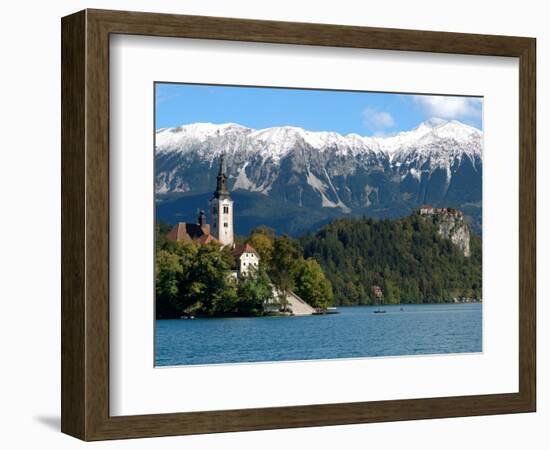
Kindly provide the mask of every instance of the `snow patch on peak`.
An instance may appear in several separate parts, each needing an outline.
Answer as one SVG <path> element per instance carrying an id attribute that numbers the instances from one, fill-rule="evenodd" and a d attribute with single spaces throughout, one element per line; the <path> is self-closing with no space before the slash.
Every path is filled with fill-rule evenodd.
<path id="1" fill-rule="evenodd" d="M 207 122 L 202 122 L 187 124 L 172 128 L 162 128 L 156 131 L 157 136 L 169 133 L 175 135 L 184 135 L 198 137 L 205 137 L 214 133 L 225 133 L 233 131 L 240 132 L 245 132 L 250 129 L 235 123 L 216 124 Z"/>
<path id="2" fill-rule="evenodd" d="M 399 133 L 393 137 L 377 138 L 378 142 L 392 162 L 409 158 L 411 153 L 425 160 L 435 153 L 440 157 L 454 158 L 459 153 L 465 153 L 471 157 L 477 154 L 481 157 L 481 150 L 482 132 L 478 129 L 454 120 L 449 121 L 436 118 L 432 118 L 422 123 L 413 130 Z"/>
<path id="3" fill-rule="evenodd" d="M 434 134 L 442 138 L 449 138 L 463 141 L 468 140 L 472 137 L 480 137 L 483 133 L 478 129 L 467 125 L 455 120 L 453 120 L 439 127 L 434 130 Z"/>
<path id="4" fill-rule="evenodd" d="M 246 162 L 240 169 L 234 185 L 233 186 L 233 190 L 241 189 L 253 192 L 258 192 L 267 195 L 271 187 L 269 184 L 259 186 L 257 185 L 247 177 L 246 168 L 250 162 Z"/>
<path id="5" fill-rule="evenodd" d="M 234 185 L 233 190 L 241 189 L 246 190 L 254 190 L 255 186 L 248 178 L 245 171 L 248 164 L 248 162 L 246 162 L 240 169 Z"/>
<path id="6" fill-rule="evenodd" d="M 337 192 L 334 188 L 331 183 L 330 189 L 336 194 L 338 202 L 331 201 L 326 195 L 326 191 L 329 190 L 329 186 L 320 179 L 313 174 L 310 170 L 307 170 L 306 173 L 307 174 L 306 179 L 307 183 L 315 190 L 319 193 L 321 197 L 322 207 L 335 208 L 339 208 L 345 213 L 351 212 L 351 209 L 344 204 L 338 196 Z M 328 178 L 329 182 L 330 184 L 330 178 Z"/>
<path id="7" fill-rule="evenodd" d="M 276 127 L 253 131 L 248 137 L 252 147 L 256 147 L 263 158 L 278 161 L 293 149 L 298 141 L 303 139 L 305 130 L 295 127 L 286 126 L 284 127 Z"/>
<path id="8" fill-rule="evenodd" d="M 233 154 L 242 153 L 247 158 L 257 155 L 264 161 L 270 160 L 276 163 L 295 150 L 303 150 L 333 153 L 340 156 L 362 157 L 366 155 L 380 155 L 393 163 L 409 158 L 410 154 L 424 156 L 424 161 L 435 151 L 439 157 L 455 158 L 457 154 L 464 153 L 473 158 L 477 153 L 481 157 L 482 131 L 455 120 L 448 121 L 440 118 L 432 118 L 420 123 L 414 130 L 400 132 L 392 136 L 380 137 L 361 136 L 355 133 L 344 135 L 329 131 L 309 131 L 299 127 L 289 126 L 274 127 L 256 130 L 234 123 L 215 124 L 211 123 L 193 123 L 174 128 L 164 128 L 156 131 L 156 152 L 167 152 L 188 153 L 195 152 L 202 158 L 212 161 L 222 152 Z"/>

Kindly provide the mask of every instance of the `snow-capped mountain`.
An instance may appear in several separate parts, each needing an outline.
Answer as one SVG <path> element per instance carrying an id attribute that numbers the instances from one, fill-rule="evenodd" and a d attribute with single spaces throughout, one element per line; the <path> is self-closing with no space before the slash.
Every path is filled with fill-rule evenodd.
<path id="1" fill-rule="evenodd" d="M 366 137 L 355 134 L 343 135 L 333 132 L 314 132 L 291 126 L 255 130 L 236 124 L 195 123 L 175 128 L 159 129 L 156 133 L 155 183 L 160 216 L 174 222 L 179 208 L 185 209 L 183 199 L 195 207 L 191 197 L 205 196 L 213 191 L 219 156 L 225 152 L 230 187 L 235 195 L 243 195 L 246 199 L 242 212 L 248 214 L 252 225 L 265 219 L 265 205 L 272 204 L 284 216 L 286 211 L 290 213 L 285 231 L 308 229 L 302 223 L 320 223 L 329 218 L 344 214 L 363 214 L 379 216 L 393 216 L 405 214 L 422 203 L 445 206 L 472 207 L 479 214 L 481 200 L 482 150 L 483 135 L 481 131 L 457 121 L 430 119 L 411 130 L 388 137 Z M 305 220 L 304 214 L 309 215 L 311 220 Z"/>

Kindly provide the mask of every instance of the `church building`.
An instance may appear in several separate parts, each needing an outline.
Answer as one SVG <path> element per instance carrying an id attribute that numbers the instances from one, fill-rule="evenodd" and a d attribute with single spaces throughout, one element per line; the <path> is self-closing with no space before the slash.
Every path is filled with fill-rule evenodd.
<path id="1" fill-rule="evenodd" d="M 225 155 L 222 154 L 217 179 L 216 189 L 209 203 L 211 218 L 211 224 L 206 223 L 206 214 L 201 209 L 197 224 L 181 222 L 175 225 L 167 235 L 168 239 L 181 242 L 194 242 L 200 244 L 214 243 L 222 247 L 229 247 L 235 260 L 235 266 L 231 272 L 231 276 L 238 279 L 259 268 L 260 256 L 253 246 L 248 243 L 236 245 L 234 241 L 234 204 L 227 186 L 227 180 L 225 162 Z M 316 310 L 293 292 L 289 290 L 286 294 L 286 304 L 284 312 L 296 315 L 308 315 L 315 314 Z M 273 302 L 269 305 L 266 305 L 266 309 L 271 312 L 279 312 L 280 306 L 277 302 Z M 281 292 L 271 283 L 274 298 L 281 298 Z"/>
<path id="2" fill-rule="evenodd" d="M 169 240 L 181 242 L 194 242 L 202 244 L 215 243 L 220 243 L 210 232 L 210 225 L 206 223 L 206 216 L 205 211 L 201 210 L 198 217 L 198 222 L 197 224 L 181 222 L 176 224 L 166 236 Z"/>
<path id="3" fill-rule="evenodd" d="M 210 208 L 212 225 L 211 234 L 223 245 L 233 247 L 234 241 L 233 214 L 233 201 L 230 196 L 227 186 L 227 177 L 225 173 L 225 156 L 223 153 L 220 160 L 220 165 L 217 177 L 217 185 L 213 197 L 210 201 Z"/>
<path id="4" fill-rule="evenodd" d="M 225 156 L 221 155 L 220 166 L 217 178 L 217 184 L 216 189 L 210 202 L 210 209 L 212 224 L 207 224 L 205 211 L 201 210 L 198 217 L 198 223 L 191 223 L 181 222 L 175 225 L 167 235 L 168 239 L 180 242 L 195 242 L 201 244 L 215 243 L 224 246 L 234 247 L 233 204 L 227 185 L 227 177 L 225 173 Z"/>

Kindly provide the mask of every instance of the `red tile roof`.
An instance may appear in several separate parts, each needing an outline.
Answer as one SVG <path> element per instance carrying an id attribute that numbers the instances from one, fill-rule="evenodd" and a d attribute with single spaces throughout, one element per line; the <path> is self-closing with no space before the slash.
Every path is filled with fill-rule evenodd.
<path id="1" fill-rule="evenodd" d="M 197 242 L 201 244 L 205 244 L 214 243 L 220 245 L 222 243 L 213 236 L 209 234 L 206 234 L 194 240 Z"/>
<path id="2" fill-rule="evenodd" d="M 181 223 L 176 224 L 167 235 L 167 238 L 174 241 L 183 242 L 187 242 L 194 241 L 202 244 L 213 243 L 220 243 L 217 239 L 209 233 L 209 224 L 202 227 L 197 224 L 193 224 L 180 222 Z"/>
<path id="3" fill-rule="evenodd" d="M 241 256 L 244 253 L 252 253 L 256 255 L 259 259 L 259 255 L 252 245 L 248 243 L 237 245 L 236 245 L 232 252 L 233 256 L 237 258 Z"/>

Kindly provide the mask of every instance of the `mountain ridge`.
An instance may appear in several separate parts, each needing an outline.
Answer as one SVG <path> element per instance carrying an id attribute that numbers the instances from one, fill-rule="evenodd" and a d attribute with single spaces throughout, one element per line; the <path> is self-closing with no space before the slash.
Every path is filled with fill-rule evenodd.
<path id="1" fill-rule="evenodd" d="M 294 126 L 274 127 L 257 130 L 234 123 L 221 124 L 195 123 L 172 128 L 159 129 L 156 134 L 155 187 L 158 201 L 165 201 L 171 196 L 194 195 L 212 192 L 218 159 L 222 152 L 226 154 L 229 185 L 232 191 L 244 191 L 259 195 L 258 203 L 266 196 L 280 208 L 291 205 L 309 211 L 320 208 L 333 218 L 337 209 L 342 214 L 388 217 L 405 214 L 422 203 L 456 207 L 466 204 L 470 210 L 465 213 L 481 226 L 481 208 L 472 205 L 481 204 L 481 191 L 483 131 L 460 122 L 437 119 L 430 119 L 421 123 L 412 130 L 385 137 L 362 136 L 352 133 L 345 135 L 330 131 L 310 131 Z M 162 218 L 169 220 L 175 219 L 175 203 L 170 213 L 164 204 L 160 209 Z M 254 216 L 253 206 L 248 212 Z"/>
<path id="2" fill-rule="evenodd" d="M 255 139 L 275 145 L 288 146 L 284 148 L 289 151 L 288 144 L 292 142 L 292 138 L 300 138 L 314 148 L 325 149 L 332 144 L 345 143 L 351 148 L 362 147 L 369 150 L 382 152 L 389 155 L 402 149 L 404 145 L 411 142 L 411 137 L 417 139 L 424 138 L 431 133 L 439 133 L 446 128 L 454 128 L 454 137 L 464 140 L 465 132 L 482 136 L 483 132 L 476 128 L 455 120 L 447 120 L 436 118 L 432 118 L 422 122 L 416 127 L 408 131 L 403 131 L 386 137 L 374 136 L 362 136 L 357 133 L 342 134 L 334 131 L 312 131 L 299 127 L 287 125 L 256 129 L 248 127 L 235 123 L 226 123 L 216 124 L 208 122 L 197 122 L 170 128 L 161 128 L 156 131 L 156 151 L 160 153 L 168 151 L 185 151 L 186 149 L 177 138 L 186 137 L 191 140 L 202 141 L 206 140 L 214 135 L 223 136 L 238 132 L 251 139 Z M 220 152 L 212 152 L 212 158 L 218 157 Z M 278 157 L 281 152 L 276 152 L 270 156 Z M 453 133 L 449 133 L 449 137 L 453 137 Z M 179 148 L 175 147 L 180 144 Z"/>

